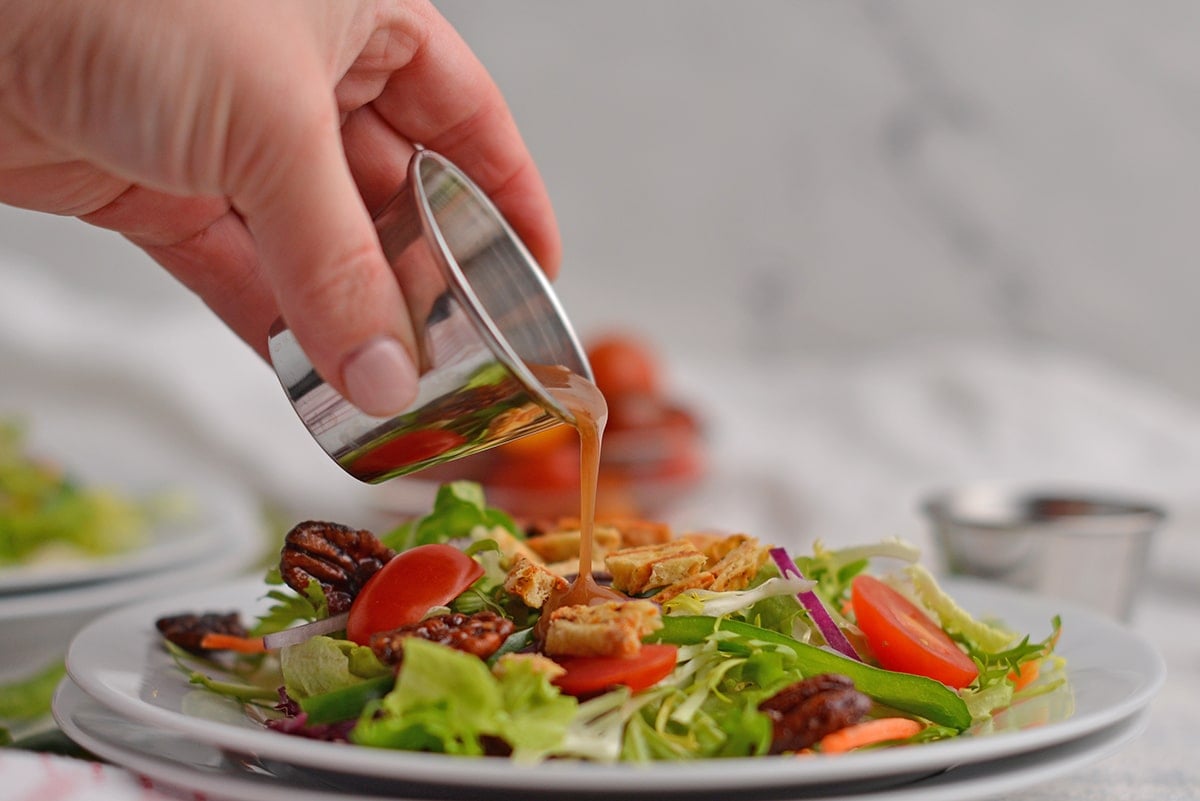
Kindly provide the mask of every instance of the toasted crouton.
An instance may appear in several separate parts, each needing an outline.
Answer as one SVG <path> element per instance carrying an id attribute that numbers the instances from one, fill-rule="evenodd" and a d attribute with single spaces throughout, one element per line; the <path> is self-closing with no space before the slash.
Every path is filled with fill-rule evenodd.
<path id="1" fill-rule="evenodd" d="M 709 570 L 714 576 L 714 581 L 709 588 L 715 591 L 740 590 L 748 586 L 768 557 L 768 549 L 763 546 L 754 538 L 748 538 L 731 550 Z"/>
<path id="2" fill-rule="evenodd" d="M 693 589 L 709 589 L 715 581 L 715 577 L 710 571 L 703 571 L 668 586 L 652 597 L 653 601 L 660 604 L 664 604 L 684 592 Z"/>
<path id="3" fill-rule="evenodd" d="M 688 541 L 678 540 L 672 542 L 623 549 L 606 555 L 605 564 L 612 577 L 614 588 L 624 593 L 636 595 L 658 587 L 665 587 L 695 574 L 705 566 L 708 559 Z"/>
<path id="4" fill-rule="evenodd" d="M 746 543 L 751 543 L 758 546 L 758 539 L 743 533 L 738 533 L 720 537 L 702 549 L 709 559 L 709 567 L 714 566 L 737 548 Z"/>
<path id="5" fill-rule="evenodd" d="M 531 608 L 541 608 L 554 591 L 565 592 L 569 586 L 566 580 L 543 566 L 535 563 L 524 557 L 519 557 L 515 565 L 510 569 L 504 583 L 504 588 L 507 592 L 520 598 L 525 605 Z"/>
<path id="6" fill-rule="evenodd" d="M 496 526 L 488 531 L 487 536 L 496 542 L 504 558 L 505 564 L 515 565 L 520 559 L 524 558 L 536 564 L 540 564 L 543 560 L 526 545 L 526 541 L 521 540 L 502 527 Z"/>
<path id="7" fill-rule="evenodd" d="M 618 531 L 621 537 L 621 547 L 626 548 L 665 543 L 672 539 L 672 531 L 670 526 L 664 523 L 636 518 L 615 518 L 604 521 L 606 525 L 610 525 Z"/>
<path id="8" fill-rule="evenodd" d="M 672 539 L 672 530 L 669 524 L 633 517 L 607 517 L 597 518 L 597 525 L 616 530 L 620 537 L 620 548 L 625 548 L 664 543 Z M 561 518 L 558 522 L 558 527 L 563 530 L 570 529 L 578 529 L 580 525 L 578 518 Z"/>
<path id="9" fill-rule="evenodd" d="M 578 558 L 580 553 L 581 533 L 577 527 L 576 529 L 556 531 L 529 538 L 525 543 L 547 563 L 556 563 Z M 593 550 L 600 554 L 620 548 L 620 534 L 611 527 L 595 526 L 593 532 Z"/>
<path id="10" fill-rule="evenodd" d="M 543 650 L 548 655 L 602 656 L 634 656 L 640 651 L 643 637 L 662 627 L 660 607 L 650 601 L 634 600 L 621 602 L 607 602 L 596 605 L 576 605 L 561 607 L 551 613 Z"/>

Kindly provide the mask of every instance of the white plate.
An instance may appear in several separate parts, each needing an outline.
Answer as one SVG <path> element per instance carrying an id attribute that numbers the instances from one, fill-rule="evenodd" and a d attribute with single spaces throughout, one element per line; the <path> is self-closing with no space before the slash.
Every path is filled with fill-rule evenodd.
<path id="1" fill-rule="evenodd" d="M 253 761 L 226 754 L 217 747 L 124 718 L 91 698 L 68 679 L 59 686 L 54 701 L 55 718 L 63 731 L 80 746 L 149 780 L 157 787 L 185 797 L 200 796 L 215 801 L 346 801 L 348 795 L 336 788 L 322 786 L 308 776 L 274 766 L 269 769 Z M 935 776 L 898 787 L 834 796 L 821 793 L 823 801 L 971 801 L 1024 790 L 1077 770 L 1115 752 L 1140 734 L 1146 724 L 1145 713 L 1138 713 L 1089 735 L 1029 754 L 949 769 Z M 399 799 L 405 796 L 388 793 L 384 797 Z M 355 797 L 370 797 L 358 789 Z"/>
<path id="2" fill-rule="evenodd" d="M 204 546 L 205 552 L 171 568 L 98 583 L 81 584 L 34 592 L 0 596 L 0 680 L 20 679 L 64 657 L 73 634 L 102 613 L 136 601 L 198 589 L 242 575 L 263 555 L 266 539 L 262 517 L 254 498 L 237 487 L 194 484 L 191 491 L 200 511 L 198 520 L 186 530 L 187 536 L 195 536 Z"/>
<path id="3" fill-rule="evenodd" d="M 1028 752 L 1088 735 L 1127 717 L 1146 706 L 1165 678 L 1165 666 L 1151 645 L 1138 634 L 1083 609 L 983 584 L 948 582 L 947 587 L 966 608 L 979 614 L 1000 616 L 1016 629 L 1037 635 L 1048 633 L 1050 617 L 1061 612 L 1065 626 L 1058 650 L 1068 661 L 1068 675 L 1073 693 L 1053 693 L 1028 701 L 996 719 L 994 730 L 911 748 L 853 753 L 837 759 L 751 758 L 656 764 L 638 768 L 559 761 L 532 767 L 497 759 L 475 759 L 357 747 L 287 736 L 265 729 L 233 703 L 192 686 L 160 644 L 154 622 L 158 617 L 183 611 L 237 609 L 250 616 L 263 608 L 261 581 L 250 580 L 193 594 L 148 602 L 108 614 L 85 628 L 72 643 L 67 660 L 67 671 L 86 693 L 129 719 L 220 747 L 322 770 L 382 779 L 452 786 L 534 791 L 653 792 L 702 791 L 812 786 L 931 771 Z"/>

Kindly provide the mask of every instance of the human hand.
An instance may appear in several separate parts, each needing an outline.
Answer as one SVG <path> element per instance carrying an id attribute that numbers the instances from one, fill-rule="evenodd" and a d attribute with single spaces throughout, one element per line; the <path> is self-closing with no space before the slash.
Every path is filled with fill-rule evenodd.
<path id="1" fill-rule="evenodd" d="M 498 88 L 452 27 L 424 0 L 207 0 L 200 2 L 145 0 L 0 1 L 0 202 L 80 218 L 124 234 L 203 299 L 239 336 L 265 356 L 269 326 L 281 315 L 321 376 L 365 412 L 383 416 L 408 406 L 416 393 L 415 334 L 398 287 L 381 250 L 368 212 L 381 206 L 400 184 L 416 142 L 454 160 L 492 198 L 551 277 L 557 273 L 562 251 L 548 196 Z"/>

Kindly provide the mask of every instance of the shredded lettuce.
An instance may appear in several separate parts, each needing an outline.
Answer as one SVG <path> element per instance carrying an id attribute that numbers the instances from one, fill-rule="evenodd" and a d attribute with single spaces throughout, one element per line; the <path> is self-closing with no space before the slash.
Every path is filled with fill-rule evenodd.
<path id="1" fill-rule="evenodd" d="M 961 607 L 941 588 L 932 574 L 920 564 L 914 564 L 907 567 L 905 571 L 912 583 L 918 597 L 924 606 L 935 614 L 941 626 L 952 636 L 956 635 L 973 644 L 977 649 L 991 653 L 1001 651 L 1014 642 L 1016 634 L 1006 629 L 977 619 Z"/>
<path id="2" fill-rule="evenodd" d="M 871 559 L 885 558 L 914 563 L 921 553 L 915 545 L 896 538 L 890 538 L 880 542 L 830 550 L 819 540 L 814 543 L 812 555 L 795 558 L 798 568 L 805 577 L 818 583 L 815 591 L 832 609 L 840 608 L 849 597 L 850 584 L 854 577 L 866 569 Z"/>
<path id="3" fill-rule="evenodd" d="M 816 582 L 798 578 L 782 578 L 777 577 L 768 579 L 756 586 L 746 590 L 730 591 L 715 591 L 695 589 L 685 591 L 663 604 L 664 614 L 705 615 L 719 617 L 741 612 L 765 599 L 780 596 L 792 598 L 798 593 L 812 588 Z"/>

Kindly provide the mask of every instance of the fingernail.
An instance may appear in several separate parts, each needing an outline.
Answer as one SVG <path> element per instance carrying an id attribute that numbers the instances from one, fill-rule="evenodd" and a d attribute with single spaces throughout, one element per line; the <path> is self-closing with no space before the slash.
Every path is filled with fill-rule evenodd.
<path id="1" fill-rule="evenodd" d="M 419 377 L 411 357 L 399 341 L 390 337 L 382 336 L 370 341 L 349 356 L 344 363 L 342 377 L 348 393 L 348 400 L 368 415 L 382 417 L 397 414 L 405 410 L 416 398 Z"/>

